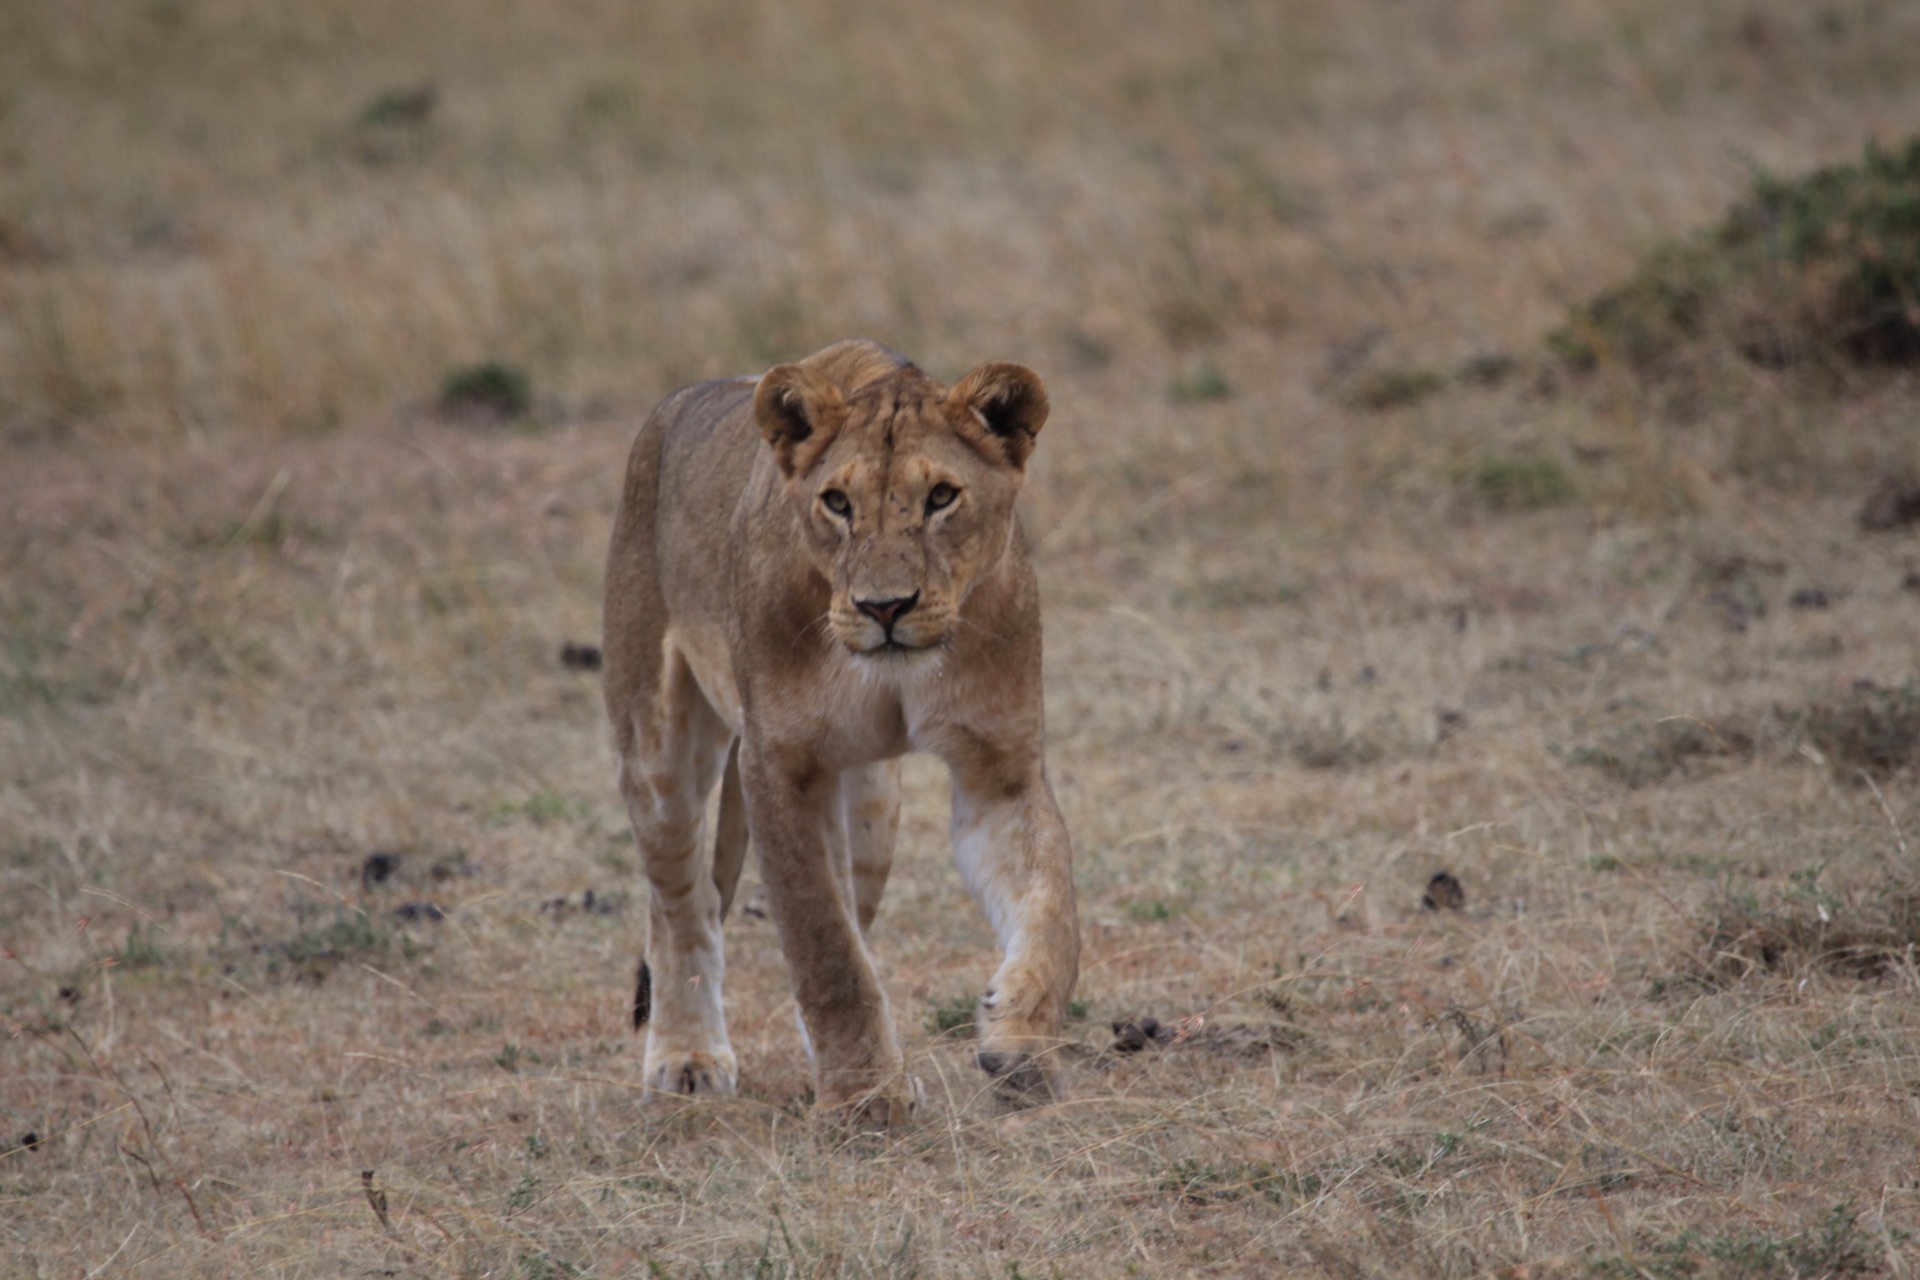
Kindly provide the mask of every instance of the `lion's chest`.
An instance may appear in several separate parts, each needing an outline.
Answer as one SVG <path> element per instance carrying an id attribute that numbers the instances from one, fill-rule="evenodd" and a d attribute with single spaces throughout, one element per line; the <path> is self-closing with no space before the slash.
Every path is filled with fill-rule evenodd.
<path id="1" fill-rule="evenodd" d="M 756 688 L 744 714 L 754 720 L 753 731 L 766 740 L 804 746 L 819 765 L 840 770 L 919 751 L 940 752 L 946 720 L 941 660 L 937 655 L 875 658 L 833 653 L 811 669 L 805 679 L 777 689 Z"/>

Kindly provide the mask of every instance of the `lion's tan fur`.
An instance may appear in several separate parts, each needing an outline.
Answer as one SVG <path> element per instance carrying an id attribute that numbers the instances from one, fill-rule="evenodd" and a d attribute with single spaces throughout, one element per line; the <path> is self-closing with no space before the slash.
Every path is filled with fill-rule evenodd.
<path id="1" fill-rule="evenodd" d="M 949 389 L 877 344 L 853 340 L 754 378 L 696 384 L 667 397 L 641 429 L 630 456 L 607 572 L 605 691 L 627 804 L 652 892 L 648 956 L 654 994 L 643 1072 L 651 1090 L 730 1093 L 738 1079 L 723 1013 L 724 953 L 719 930 L 751 831 L 813 1054 L 820 1102 L 883 1124 L 902 1118 L 908 1094 L 886 998 L 864 941 L 889 870 L 898 821 L 896 757 L 915 749 L 940 756 L 953 777 L 953 851 L 963 877 L 997 929 L 1007 955 L 979 1003 L 980 1063 L 1010 1091 L 1045 1092 L 1041 1055 L 1057 1041 L 1079 955 L 1068 839 L 1044 771 L 1038 593 L 1013 510 L 1026 461 L 1049 408 L 1038 377 L 1016 364 L 983 364 Z M 711 853 L 699 837 L 706 799 L 724 777 L 720 825 Z"/>

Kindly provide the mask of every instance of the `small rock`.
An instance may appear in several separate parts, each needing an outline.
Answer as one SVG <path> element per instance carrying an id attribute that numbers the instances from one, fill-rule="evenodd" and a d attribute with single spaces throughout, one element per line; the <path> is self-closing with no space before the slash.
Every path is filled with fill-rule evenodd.
<path id="1" fill-rule="evenodd" d="M 368 855 L 361 868 L 361 876 L 363 887 L 370 888 L 375 885 L 386 882 L 397 872 L 401 859 L 400 854 L 388 852 L 375 852 Z"/>
<path id="2" fill-rule="evenodd" d="M 1173 1029 L 1163 1025 L 1155 1018 L 1149 1016 L 1136 1019 L 1117 1021 L 1111 1024 L 1115 1036 L 1110 1048 L 1113 1053 L 1128 1054 L 1139 1052 L 1149 1045 L 1164 1045 L 1173 1038 Z"/>
<path id="3" fill-rule="evenodd" d="M 560 651 L 560 659 L 562 666 L 570 670 L 583 671 L 600 671 L 603 663 L 602 650 L 596 645 L 570 641 L 563 644 Z"/>

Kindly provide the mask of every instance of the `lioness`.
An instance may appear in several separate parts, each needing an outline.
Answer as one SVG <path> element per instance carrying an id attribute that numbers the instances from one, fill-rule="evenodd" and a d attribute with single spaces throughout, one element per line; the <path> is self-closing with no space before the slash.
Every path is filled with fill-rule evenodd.
<path id="1" fill-rule="evenodd" d="M 948 389 L 888 349 L 857 339 L 754 377 L 699 383 L 669 395 L 642 426 L 631 452 L 610 551 L 605 602 L 605 698 L 619 758 L 619 779 L 651 890 L 650 929 L 634 1017 L 647 1025 L 643 1080 L 650 1091 L 732 1094 L 738 1074 L 723 1011 L 723 923 L 751 835 L 790 970 L 821 1106 L 886 1126 L 904 1120 L 909 1094 L 886 996 L 864 940 L 888 877 L 898 826 L 898 756 L 917 749 L 941 757 L 951 773 L 951 846 L 962 877 L 998 933 L 1005 957 L 977 1006 L 978 1062 L 1008 1093 L 1046 1093 L 1041 1054 L 1056 1044 L 1079 962 L 1069 840 L 1044 769 L 1039 598 L 1013 506 L 1049 403 L 1038 376 L 1016 363 L 984 363 Z M 699 838 L 707 800 L 723 786 L 712 853 Z"/>

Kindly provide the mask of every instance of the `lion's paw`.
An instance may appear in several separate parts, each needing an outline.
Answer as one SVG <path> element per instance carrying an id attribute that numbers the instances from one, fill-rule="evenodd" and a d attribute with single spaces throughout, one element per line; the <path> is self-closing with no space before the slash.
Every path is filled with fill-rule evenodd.
<path id="1" fill-rule="evenodd" d="M 737 1092 L 738 1076 L 736 1059 L 732 1053 L 683 1052 L 650 1055 L 644 1071 L 644 1085 L 650 1094 L 670 1094 L 684 1096 L 732 1096 Z"/>
<path id="2" fill-rule="evenodd" d="M 1014 1106 L 1030 1106 L 1052 1101 L 1056 1095 L 1053 1078 L 1038 1056 L 1025 1052 L 982 1049 L 976 1054 L 976 1062 L 992 1079 L 995 1098 L 1002 1103 Z"/>
<path id="3" fill-rule="evenodd" d="M 820 1110 L 823 1115 L 857 1133 L 883 1133 L 900 1130 L 908 1125 L 916 1108 L 916 1100 L 911 1092 L 879 1091 L 841 1099 L 822 1099 Z"/>

